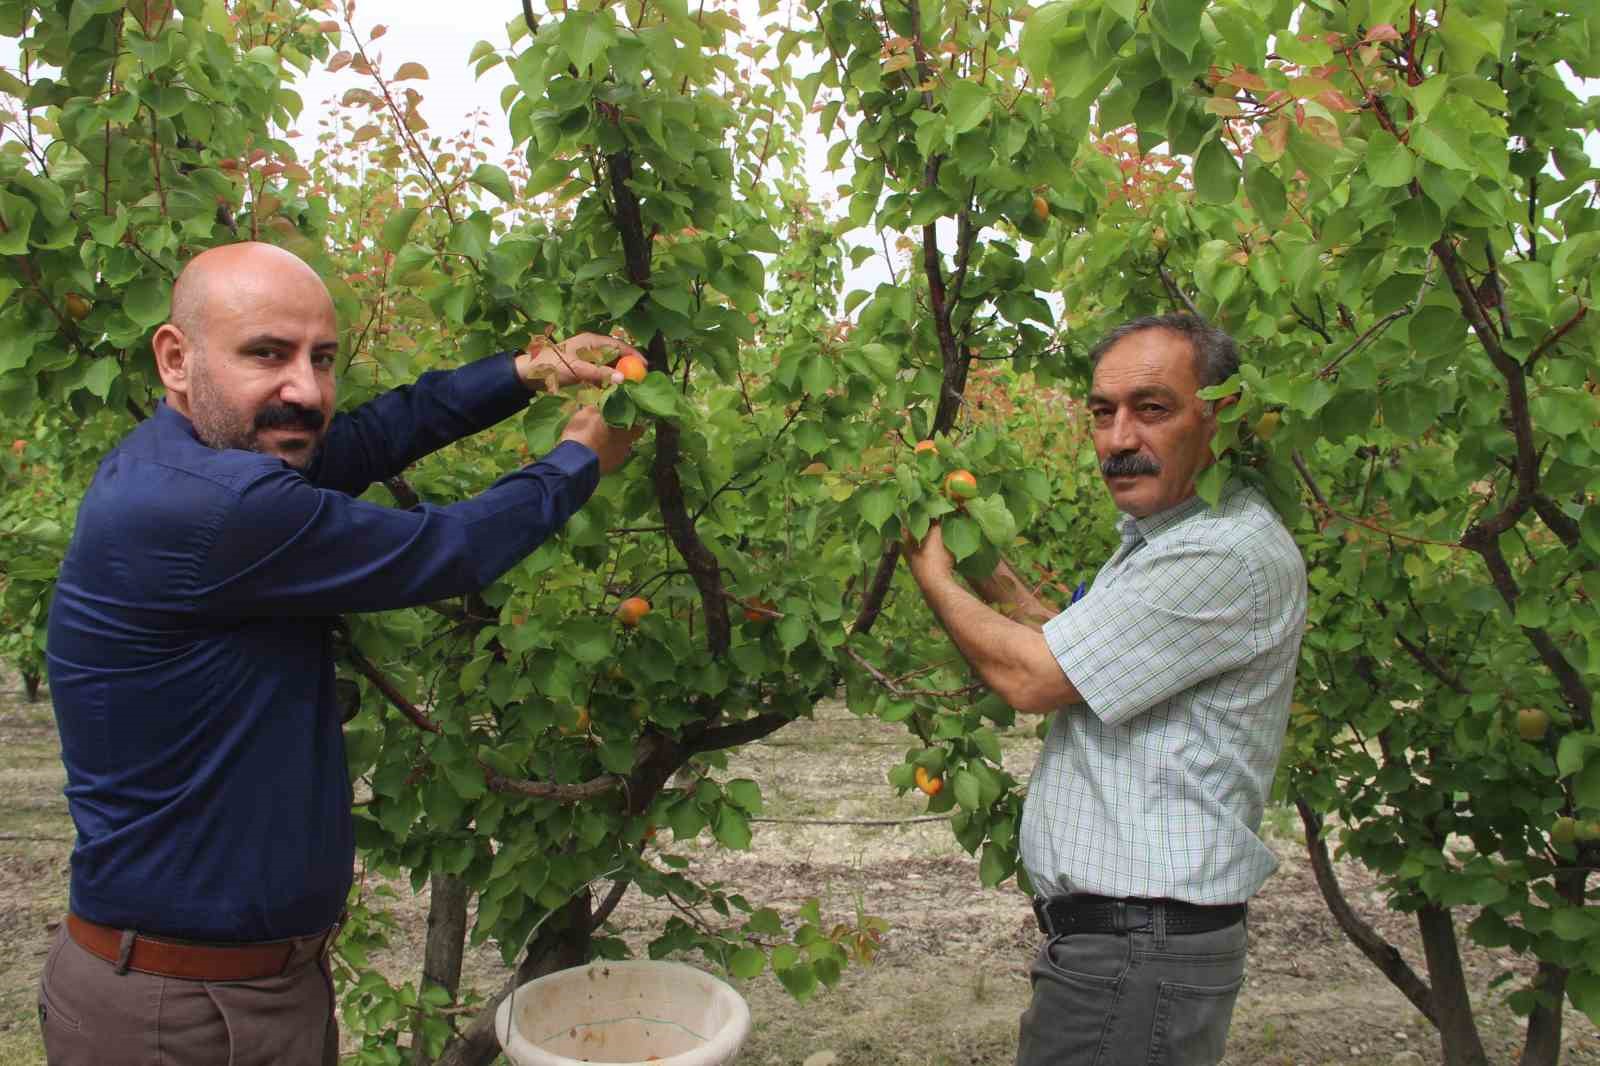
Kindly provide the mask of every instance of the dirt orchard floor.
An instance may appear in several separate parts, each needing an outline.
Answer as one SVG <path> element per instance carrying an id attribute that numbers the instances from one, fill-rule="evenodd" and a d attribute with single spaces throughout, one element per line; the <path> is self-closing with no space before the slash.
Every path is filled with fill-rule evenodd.
<path id="1" fill-rule="evenodd" d="M 852 965 L 838 986 L 798 1005 L 768 975 L 742 984 L 755 1020 L 740 1066 L 988 1066 L 1012 1061 L 1018 1018 L 1028 999 L 1027 968 L 1039 941 L 1026 900 L 1011 886 L 993 892 L 979 886 L 975 860 L 961 850 L 943 822 L 868 827 L 795 824 L 804 819 L 911 819 L 923 813 L 919 801 L 894 797 L 883 776 L 909 745 L 900 727 L 857 719 L 839 704 L 827 704 L 817 715 L 737 754 L 724 777 L 747 776 L 762 783 L 767 810 L 750 853 L 724 853 L 702 839 L 667 846 L 692 860 L 696 872 L 790 916 L 811 896 L 820 899 L 825 922 L 851 922 L 860 912 L 889 920 L 891 928 L 873 965 Z M 1249 975 L 1235 1012 L 1228 1064 L 1427 1064 L 1441 1061 L 1432 1029 L 1343 936 L 1325 911 L 1298 840 L 1298 823 L 1284 811 L 1269 814 L 1269 837 L 1283 864 L 1251 906 Z M 63 779 L 48 701 L 25 704 L 14 676 L 0 677 L 0 1015 L 0 1065 L 43 1064 L 34 1005 L 36 980 L 48 940 L 47 925 L 64 913 L 71 830 L 61 792 Z M 1488 983 L 1508 969 L 1524 975 L 1532 966 L 1508 953 L 1463 946 L 1490 1062 L 1514 1062 L 1522 1028 Z M 1419 967 L 1421 951 L 1412 920 L 1387 911 L 1370 875 L 1346 863 L 1340 873 L 1352 903 Z M 396 881 L 404 935 L 379 963 L 397 977 L 419 973 L 427 901 Z M 634 893 L 620 907 L 613 925 L 637 950 L 675 911 Z M 1600 1031 L 1569 1007 L 1563 1062 L 1600 1064 Z M 499 985 L 504 971 L 492 945 L 468 955 L 465 980 L 485 992 Z M 1008 770 L 1024 778 L 1038 747 L 1028 723 L 1003 735 Z"/>

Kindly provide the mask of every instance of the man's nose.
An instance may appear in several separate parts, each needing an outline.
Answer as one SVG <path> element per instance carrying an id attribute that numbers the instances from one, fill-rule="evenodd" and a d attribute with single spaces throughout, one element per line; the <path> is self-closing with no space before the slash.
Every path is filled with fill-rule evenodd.
<path id="1" fill-rule="evenodd" d="M 1106 443 L 1110 451 L 1115 454 L 1136 452 L 1142 447 L 1131 415 L 1118 411 L 1114 417 L 1106 438 Z"/>
<path id="2" fill-rule="evenodd" d="M 320 389 L 309 354 L 302 353 L 287 363 L 279 394 L 283 402 L 316 410 L 321 408 Z"/>

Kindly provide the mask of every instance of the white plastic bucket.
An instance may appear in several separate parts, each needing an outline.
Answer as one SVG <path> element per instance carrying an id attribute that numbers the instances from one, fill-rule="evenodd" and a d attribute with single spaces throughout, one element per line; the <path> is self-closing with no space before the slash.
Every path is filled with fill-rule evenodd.
<path id="1" fill-rule="evenodd" d="M 507 1057 L 516 1066 L 573 1066 L 584 1063 L 672 1066 L 720 1066 L 732 1062 L 750 1029 L 750 1011 L 743 997 L 725 982 L 682 963 L 640 960 L 596 963 L 560 971 L 524 984 L 502 1002 L 496 1014 L 496 1034 Z"/>

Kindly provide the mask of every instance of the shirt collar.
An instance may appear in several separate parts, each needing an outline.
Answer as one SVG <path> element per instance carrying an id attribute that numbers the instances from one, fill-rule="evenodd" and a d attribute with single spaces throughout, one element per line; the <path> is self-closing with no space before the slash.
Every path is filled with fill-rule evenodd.
<path id="1" fill-rule="evenodd" d="M 1159 533 L 1176 525 L 1208 507 L 1202 498 L 1197 494 L 1164 511 L 1142 518 L 1124 514 L 1118 529 L 1125 544 L 1150 539 Z M 1219 499 L 1227 497 L 1240 487 L 1238 482 L 1230 479 L 1224 486 Z"/>
<path id="2" fill-rule="evenodd" d="M 190 419 L 178 411 L 164 398 L 156 404 L 153 416 L 154 420 L 163 430 L 182 432 L 198 441 L 199 437 Z"/>

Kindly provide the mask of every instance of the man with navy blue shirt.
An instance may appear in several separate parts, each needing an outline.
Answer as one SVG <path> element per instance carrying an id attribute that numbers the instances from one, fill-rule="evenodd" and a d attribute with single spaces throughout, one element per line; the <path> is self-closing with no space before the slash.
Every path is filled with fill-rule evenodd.
<path id="1" fill-rule="evenodd" d="M 70 912 L 47 959 L 38 1004 L 51 1066 L 130 1063 L 320 1066 L 337 1061 L 337 1030 L 325 957 L 352 875 L 353 843 L 341 723 L 335 696 L 331 628 L 337 614 L 411 606 L 484 588 L 553 534 L 627 456 L 635 435 L 608 427 L 593 407 L 577 410 L 555 450 L 465 501 L 400 510 L 360 501 L 359 493 L 435 450 L 519 412 L 543 385 L 610 384 L 621 376 L 576 357 L 581 348 L 632 349 L 609 338 L 585 334 L 539 354 L 499 355 L 417 381 L 335 416 L 337 321 L 327 290 L 311 267 L 281 248 L 247 242 L 197 255 L 174 284 L 171 317 L 151 342 L 167 399 L 103 461 L 83 501 L 50 611 L 48 662 L 77 843 L 72 856 Z"/>

